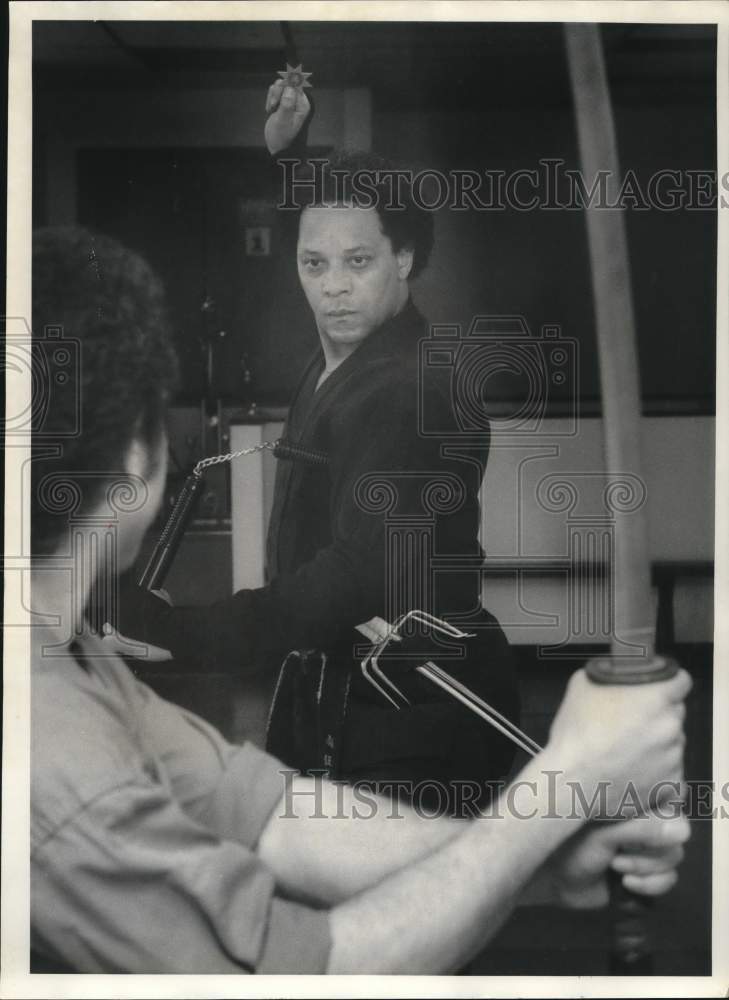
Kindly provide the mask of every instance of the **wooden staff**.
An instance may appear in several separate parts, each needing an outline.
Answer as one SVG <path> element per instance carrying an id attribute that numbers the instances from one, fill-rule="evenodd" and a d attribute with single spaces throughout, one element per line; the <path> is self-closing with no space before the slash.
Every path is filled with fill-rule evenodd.
<path id="1" fill-rule="evenodd" d="M 589 206 L 585 209 L 596 321 L 607 475 L 640 474 L 641 395 L 627 240 L 622 209 Z M 613 560 L 614 604 L 611 655 L 594 659 L 587 665 L 588 675 L 597 683 L 644 683 L 664 680 L 677 672 L 676 662 L 655 655 L 655 618 L 651 591 L 646 510 L 644 506 L 628 514 L 616 514 Z M 565 25 L 566 48 L 574 102 L 581 169 L 587 185 L 601 171 L 607 171 L 607 204 L 615 204 L 619 185 L 619 169 L 615 129 L 599 29 L 595 23 L 571 23 Z M 653 962 L 648 943 L 646 901 L 618 886 L 613 895 L 614 914 L 611 971 L 618 974 L 651 974 Z"/>

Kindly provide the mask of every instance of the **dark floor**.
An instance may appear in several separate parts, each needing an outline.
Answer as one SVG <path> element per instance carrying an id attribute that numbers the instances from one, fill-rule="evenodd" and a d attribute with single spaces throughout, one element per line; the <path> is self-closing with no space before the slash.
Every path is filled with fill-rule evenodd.
<path id="1" fill-rule="evenodd" d="M 485 975 L 607 975 L 610 938 L 610 911 L 571 911 L 548 907 L 525 907 L 517 910 L 488 948 L 475 960 L 468 972 Z M 653 905 L 649 923 L 655 975 L 705 975 L 710 973 L 711 831 L 708 820 L 695 819 L 677 887 Z M 213 721 L 233 740 L 251 739 L 262 746 L 275 677 L 257 676 L 240 685 L 227 676 L 168 672 L 147 678 L 160 693 L 191 708 Z M 675 651 L 678 659 L 693 676 L 694 686 L 688 706 L 687 723 L 686 777 L 689 782 L 711 780 L 711 690 L 712 650 L 710 646 L 684 646 Z M 522 727 L 539 742 L 546 742 L 550 723 L 571 672 L 582 664 L 578 661 L 542 661 L 532 647 L 518 649 L 523 710 Z"/>

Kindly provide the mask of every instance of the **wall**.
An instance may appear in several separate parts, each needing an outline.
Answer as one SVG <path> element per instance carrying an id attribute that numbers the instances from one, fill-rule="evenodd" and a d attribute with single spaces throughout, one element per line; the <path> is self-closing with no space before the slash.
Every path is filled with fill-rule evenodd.
<path id="1" fill-rule="evenodd" d="M 48 224 L 75 223 L 78 197 L 75 172 L 77 151 L 82 148 L 206 148 L 263 147 L 263 91 L 243 88 L 236 90 L 203 89 L 197 90 L 131 89 L 102 91 L 94 90 L 59 90 L 35 95 L 36 133 L 42 143 L 42 163 L 39 169 L 45 186 L 45 206 L 40 207 Z M 310 132 L 311 145 L 353 144 L 367 149 L 371 140 L 369 92 L 365 89 L 317 90 L 317 113 Z"/>
<path id="2" fill-rule="evenodd" d="M 576 339 L 580 349 L 580 388 L 583 398 L 597 399 L 599 392 L 589 264 L 583 211 L 548 210 L 498 210 L 457 212 L 444 208 L 435 212 L 437 242 L 428 269 L 414 285 L 418 303 L 432 322 L 468 324 L 478 314 L 523 314 L 534 333 L 544 324 L 560 324 L 564 335 Z M 716 211 L 682 209 L 668 212 L 652 209 L 626 211 L 644 399 L 657 412 L 713 412 L 715 377 Z M 573 116 L 570 106 L 535 106 L 505 109 L 487 107 L 482 111 L 393 111 L 375 105 L 373 120 L 373 148 L 422 168 L 512 172 L 539 167 L 539 159 L 561 159 L 567 168 L 578 168 Z M 709 102 L 642 105 L 637 100 L 630 108 L 618 104 L 615 109 L 621 171 L 633 170 L 645 189 L 649 177 L 659 170 L 716 170 L 715 113 Z"/>
<path id="3" fill-rule="evenodd" d="M 583 609 L 594 606 L 598 609 L 592 622 L 584 612 L 577 623 L 570 614 L 576 586 L 567 572 L 577 567 L 570 563 L 569 532 L 585 539 L 592 526 L 605 531 L 616 518 L 604 501 L 604 491 L 610 480 L 605 476 L 601 421 L 582 420 L 575 436 L 560 436 L 565 421 L 545 420 L 540 433 L 519 445 L 499 441 L 497 431 L 482 489 L 482 540 L 486 553 L 482 600 L 503 625 L 511 642 L 518 644 L 605 643 L 609 636 L 601 624 L 599 596 L 604 593 L 604 562 L 595 563 L 582 581 Z M 713 631 L 713 547 L 714 421 L 710 418 L 644 418 L 641 428 L 644 471 L 644 485 L 619 476 L 634 489 L 637 500 L 647 504 L 650 554 L 653 564 L 663 568 L 671 564 L 676 583 L 673 607 L 678 642 L 711 642 Z M 234 472 L 233 529 L 233 587 L 260 586 L 264 582 L 263 541 L 272 503 L 274 458 L 269 451 L 258 458 L 240 460 Z M 545 488 L 550 481 L 574 486 L 576 501 L 571 508 L 549 509 Z M 232 429 L 246 433 L 245 441 L 233 436 L 233 447 L 247 446 L 250 438 L 274 440 L 281 432 L 280 422 Z M 245 516 L 251 509 L 256 511 L 254 524 Z"/>

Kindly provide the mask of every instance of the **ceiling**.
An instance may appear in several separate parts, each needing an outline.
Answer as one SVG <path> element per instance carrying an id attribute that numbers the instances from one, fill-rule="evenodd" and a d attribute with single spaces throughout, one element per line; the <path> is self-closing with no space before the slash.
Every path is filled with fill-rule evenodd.
<path id="1" fill-rule="evenodd" d="M 313 84 L 330 87 L 370 87 L 377 107 L 402 108 L 421 106 L 472 108 L 523 103 L 566 103 L 569 95 L 562 29 L 560 24 L 439 22 L 290 22 L 287 29 L 279 22 L 35 21 L 32 49 L 37 86 L 56 89 L 92 84 L 96 87 L 203 87 L 258 86 L 273 78 L 288 58 L 297 58 L 313 75 Z M 616 99 L 660 101 L 704 99 L 715 91 L 716 28 L 711 25 L 609 24 L 602 29 L 609 73 Z M 296 48 L 286 47 L 284 31 L 288 30 Z"/>

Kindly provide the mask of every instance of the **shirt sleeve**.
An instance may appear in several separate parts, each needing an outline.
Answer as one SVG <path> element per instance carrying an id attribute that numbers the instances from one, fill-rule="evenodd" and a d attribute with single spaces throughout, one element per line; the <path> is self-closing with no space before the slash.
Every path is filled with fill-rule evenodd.
<path id="1" fill-rule="evenodd" d="M 241 745 L 230 743 L 212 726 L 195 714 L 161 698 L 144 683 L 136 681 L 136 692 L 140 705 L 138 714 L 144 743 L 161 765 L 174 798 L 188 816 L 204 825 L 219 837 L 238 842 L 249 848 L 254 848 L 272 812 L 284 794 L 288 769 L 275 758 L 247 742 Z"/>
<path id="2" fill-rule="evenodd" d="M 190 818 L 159 784 L 139 780 L 121 785 L 89 803 L 36 849 L 31 864 L 31 905 L 34 945 L 80 971 L 115 973 L 323 973 L 326 969 L 330 945 L 328 913 L 275 897 L 274 877 L 253 852 L 239 843 L 221 838 Z"/>

